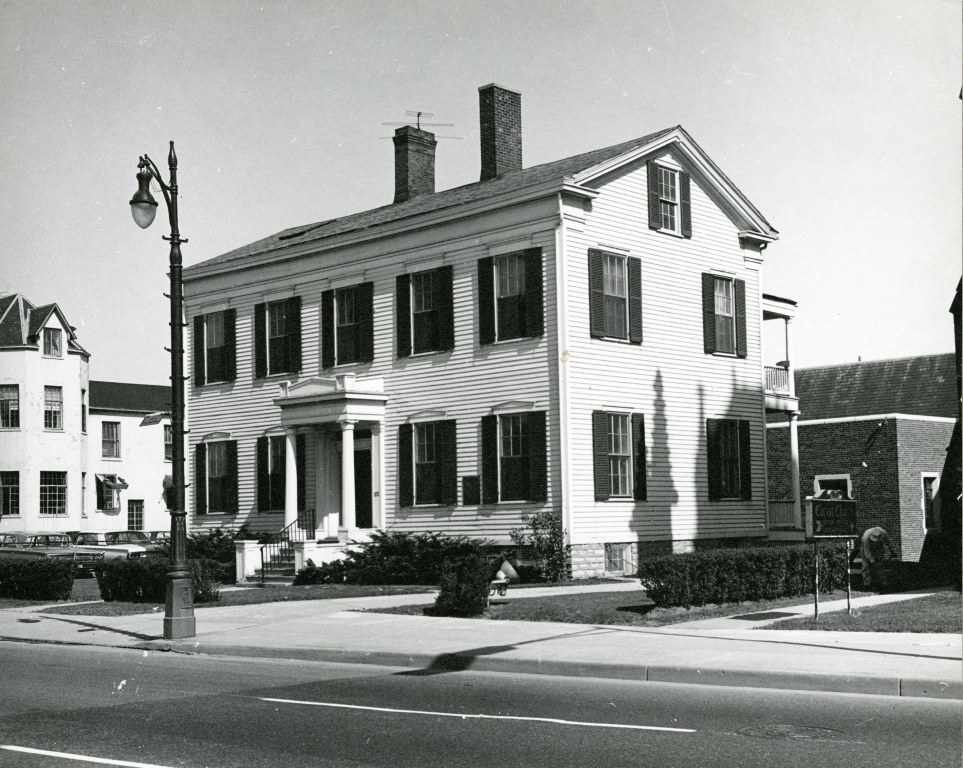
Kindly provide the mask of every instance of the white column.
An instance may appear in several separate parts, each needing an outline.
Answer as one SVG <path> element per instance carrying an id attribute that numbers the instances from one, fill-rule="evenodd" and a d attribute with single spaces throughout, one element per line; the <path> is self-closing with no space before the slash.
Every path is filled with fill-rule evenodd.
<path id="1" fill-rule="evenodd" d="M 356 528 L 355 505 L 354 447 L 354 421 L 345 421 L 341 423 L 342 434 L 342 479 L 341 485 L 342 493 L 341 501 L 342 519 L 338 537 L 346 540 Z"/>
<path id="2" fill-rule="evenodd" d="M 798 419 L 798 413 L 792 413 L 790 416 L 790 470 L 794 523 L 795 527 L 800 528 L 801 524 L 800 474 L 799 469 Z"/>
<path id="3" fill-rule="evenodd" d="M 787 372 L 789 392 L 790 396 L 795 397 L 794 374 L 793 362 L 794 358 L 792 344 L 792 318 L 784 318 L 785 336 L 785 349 L 786 359 L 789 363 Z"/>
<path id="4" fill-rule="evenodd" d="M 296 521 L 298 513 L 298 505 L 297 490 L 298 484 L 296 454 L 296 438 L 297 430 L 293 428 L 285 428 L 285 495 L 284 528 L 288 527 Z"/>
<path id="5" fill-rule="evenodd" d="M 371 425 L 371 451 L 372 503 L 372 525 L 376 528 L 384 528 L 384 465 L 383 432 L 381 423 Z"/>

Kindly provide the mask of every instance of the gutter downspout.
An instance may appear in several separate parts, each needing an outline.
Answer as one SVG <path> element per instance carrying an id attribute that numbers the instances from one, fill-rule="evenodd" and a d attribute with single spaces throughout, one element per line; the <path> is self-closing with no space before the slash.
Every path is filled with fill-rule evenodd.
<path id="1" fill-rule="evenodd" d="M 570 500 L 572 496 L 571 488 L 572 482 L 570 468 L 571 462 L 569 453 L 570 439 L 570 399 L 567 366 L 569 357 L 568 338 L 566 254 L 564 206 L 561 193 L 557 194 L 559 218 L 556 227 L 555 240 L 556 290 L 556 320 L 558 351 L 559 460 L 561 480 L 561 515 L 565 541 L 566 545 L 570 545 L 572 533 Z"/>

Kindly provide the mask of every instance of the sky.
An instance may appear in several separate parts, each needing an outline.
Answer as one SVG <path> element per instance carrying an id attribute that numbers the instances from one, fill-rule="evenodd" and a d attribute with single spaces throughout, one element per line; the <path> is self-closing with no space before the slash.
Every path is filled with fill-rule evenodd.
<path id="1" fill-rule="evenodd" d="M 405 0 L 175 1 L 158 3 L 111 0 L 0 0 L 0 234 L 0 293 L 20 293 L 36 304 L 58 303 L 91 356 L 91 379 L 165 385 L 169 378 L 168 250 L 163 201 L 154 226 L 144 232 L 133 223 L 129 209 L 139 155 L 149 154 L 167 176 L 168 141 L 176 142 L 184 264 L 194 264 L 283 229 L 389 204 L 394 194 L 392 128 L 410 109 L 430 112 L 437 129 L 436 190 L 459 186 L 479 179 L 478 86 L 495 82 L 522 93 L 524 165 L 548 162 L 681 124 L 775 227 L 781 237 L 765 251 L 763 291 L 799 302 L 793 328 L 794 366 L 807 367 L 953 351 L 950 305 L 961 271 L 961 85 L 963 81 L 961 0 Z M 781 356 L 770 341 L 766 359 Z"/>

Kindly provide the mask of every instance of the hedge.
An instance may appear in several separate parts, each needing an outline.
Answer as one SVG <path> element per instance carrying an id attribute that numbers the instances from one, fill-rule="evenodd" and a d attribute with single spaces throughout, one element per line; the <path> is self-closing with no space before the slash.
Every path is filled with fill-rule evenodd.
<path id="1" fill-rule="evenodd" d="M 682 606 L 686 607 L 805 595 L 813 592 L 813 549 L 807 545 L 785 546 L 773 545 L 760 547 L 725 548 L 675 555 L 662 556 L 640 563 L 638 575 L 648 596 L 659 607 Z M 820 591 L 830 592 L 845 587 L 848 565 L 844 544 L 821 544 L 819 548 L 820 570 Z"/>
<path id="2" fill-rule="evenodd" d="M 167 574 L 172 566 L 166 558 L 149 557 L 140 559 L 117 559 L 106 561 L 97 567 L 95 571 L 102 599 L 106 601 L 143 602 L 166 602 Z M 191 573 L 193 603 L 216 602 L 220 596 L 214 582 L 218 567 L 218 562 L 207 560 L 188 560 Z"/>
<path id="3" fill-rule="evenodd" d="M 431 614 L 438 616 L 469 617 L 480 615 L 487 608 L 490 585 L 493 575 L 494 567 L 487 557 L 478 553 L 469 553 L 445 563 L 442 568 L 439 581 L 439 592 Z"/>
<path id="4" fill-rule="evenodd" d="M 74 579 L 73 563 L 69 561 L 43 558 L 31 559 L 22 559 L 18 557 L 0 557 L 0 598 L 28 599 L 33 600 L 66 600 L 70 598 Z"/>

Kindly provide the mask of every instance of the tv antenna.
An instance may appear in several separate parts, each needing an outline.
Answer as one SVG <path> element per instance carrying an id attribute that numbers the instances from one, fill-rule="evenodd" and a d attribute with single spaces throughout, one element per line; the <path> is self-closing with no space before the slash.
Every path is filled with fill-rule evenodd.
<path id="1" fill-rule="evenodd" d="M 407 110 L 404 115 L 415 117 L 414 124 L 417 130 L 421 130 L 422 126 L 431 127 L 454 127 L 453 123 L 444 123 L 422 122 L 422 118 L 426 118 L 431 119 L 434 115 L 433 113 L 421 111 Z M 404 122 L 383 122 L 382 125 L 389 126 L 411 126 L 413 122 L 409 120 Z M 457 139 L 459 140 L 463 137 L 447 136 L 436 136 L 436 138 Z M 392 138 L 390 137 L 379 137 L 382 138 Z"/>

